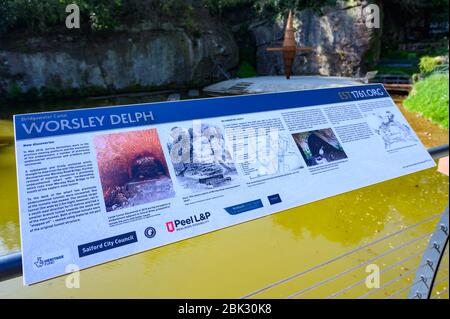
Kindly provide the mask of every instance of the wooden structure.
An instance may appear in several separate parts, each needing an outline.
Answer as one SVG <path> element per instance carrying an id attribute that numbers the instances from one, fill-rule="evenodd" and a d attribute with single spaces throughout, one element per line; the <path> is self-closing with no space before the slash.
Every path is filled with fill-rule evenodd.
<path id="1" fill-rule="evenodd" d="M 301 48 L 296 46 L 295 36 L 294 32 L 292 11 L 290 9 L 289 13 L 285 31 L 283 43 L 282 47 L 271 48 L 267 48 L 267 51 L 272 52 L 282 52 L 283 54 L 284 68 L 284 72 L 287 79 L 290 79 L 292 72 L 292 68 L 295 57 L 297 53 L 304 53 L 311 52 L 312 48 L 307 47 Z"/>

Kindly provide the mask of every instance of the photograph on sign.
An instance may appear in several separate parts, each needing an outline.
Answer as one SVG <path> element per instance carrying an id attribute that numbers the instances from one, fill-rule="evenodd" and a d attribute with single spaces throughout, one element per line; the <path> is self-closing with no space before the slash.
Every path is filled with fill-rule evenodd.
<path id="1" fill-rule="evenodd" d="M 300 152 L 305 161 L 308 166 L 313 166 L 348 158 L 347 156 L 331 128 L 327 128 L 313 131 L 293 134 L 294 139 L 296 142 Z"/>
<path id="2" fill-rule="evenodd" d="M 145 130 L 106 134 L 94 136 L 94 143 L 97 161 L 106 209 L 110 211 L 143 204 L 174 197 L 175 195 L 171 179 L 156 129 Z"/>
<path id="3" fill-rule="evenodd" d="M 167 144 L 176 177 L 182 188 L 190 192 L 197 192 L 212 188 L 230 185 L 236 182 L 238 175 L 234 162 L 229 151 L 226 146 L 224 136 L 222 130 L 218 127 L 204 123 L 190 127 L 175 127 L 170 130 L 170 139 Z"/>

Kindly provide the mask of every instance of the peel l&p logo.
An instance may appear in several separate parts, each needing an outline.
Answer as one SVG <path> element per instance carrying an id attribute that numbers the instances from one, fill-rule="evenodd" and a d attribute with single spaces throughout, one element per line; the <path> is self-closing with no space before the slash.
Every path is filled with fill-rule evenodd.
<path id="1" fill-rule="evenodd" d="M 175 228 L 173 221 L 169 221 L 171 222 L 166 222 L 166 227 L 168 231 L 168 232 L 172 232 L 176 229 Z"/>
<path id="2" fill-rule="evenodd" d="M 204 224 L 208 222 L 211 215 L 211 213 L 210 212 L 206 212 L 198 215 L 193 215 L 185 219 L 177 220 L 166 222 L 166 227 L 168 231 L 169 232 L 173 232 L 176 230 L 181 230 L 185 229 Z"/>

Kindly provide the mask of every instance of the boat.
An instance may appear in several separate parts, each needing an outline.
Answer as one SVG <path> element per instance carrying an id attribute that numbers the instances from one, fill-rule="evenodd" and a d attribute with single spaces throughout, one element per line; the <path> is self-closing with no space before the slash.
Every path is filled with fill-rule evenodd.
<path id="1" fill-rule="evenodd" d="M 310 76 L 291 76 L 288 81 L 284 76 L 261 76 L 246 78 L 239 78 L 231 79 L 210 85 L 204 88 L 203 87 L 203 92 L 212 96 L 235 95 L 278 92 L 308 90 L 312 89 L 340 87 L 361 85 L 367 82 L 365 78 L 337 77 L 312 75 Z"/>

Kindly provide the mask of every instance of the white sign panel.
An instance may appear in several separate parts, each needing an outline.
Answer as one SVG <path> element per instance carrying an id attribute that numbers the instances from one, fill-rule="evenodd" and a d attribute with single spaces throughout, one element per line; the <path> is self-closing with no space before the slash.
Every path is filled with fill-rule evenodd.
<path id="1" fill-rule="evenodd" d="M 434 162 L 381 84 L 363 86 L 136 105 L 20 115 L 14 117 L 24 277 L 24 284 L 31 284 L 64 274 L 67 265 L 76 265 L 81 269 L 226 227 L 434 166 Z"/>

